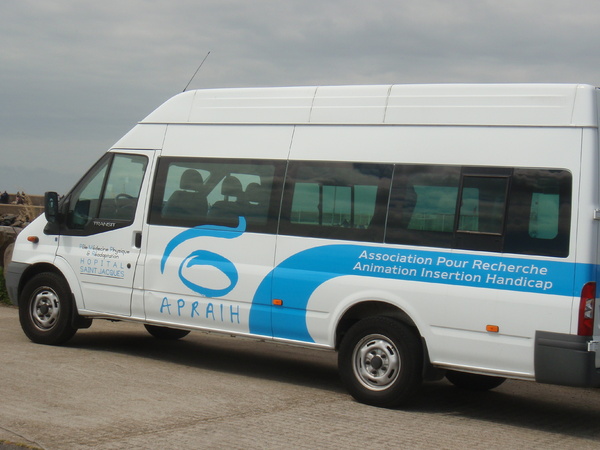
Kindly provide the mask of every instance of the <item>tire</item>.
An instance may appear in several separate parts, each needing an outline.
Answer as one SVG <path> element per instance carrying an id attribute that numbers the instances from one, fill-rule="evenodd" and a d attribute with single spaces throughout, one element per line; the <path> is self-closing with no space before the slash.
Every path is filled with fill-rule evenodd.
<path id="1" fill-rule="evenodd" d="M 507 378 L 482 375 L 463 372 L 451 371 L 446 372 L 446 378 L 454 385 L 459 388 L 475 391 L 485 391 L 493 389 L 501 385 Z"/>
<path id="2" fill-rule="evenodd" d="M 65 343 L 78 331 L 72 324 L 73 310 L 73 304 L 69 287 L 65 280 L 60 276 L 54 273 L 49 272 L 36 275 L 27 282 L 19 298 L 19 316 L 22 329 L 28 338 L 34 342 L 49 345 L 59 345 Z"/>
<path id="3" fill-rule="evenodd" d="M 153 337 L 163 340 L 177 340 L 187 336 L 190 332 L 189 330 L 185 330 L 165 327 L 146 324 L 144 325 L 146 329 Z"/>
<path id="4" fill-rule="evenodd" d="M 423 351 L 420 338 L 413 330 L 403 323 L 387 317 L 373 317 L 361 320 L 350 328 L 341 343 L 338 356 L 338 364 L 341 380 L 349 392 L 358 402 L 381 407 L 395 407 L 404 403 L 417 393 L 422 382 L 423 360 Z"/>

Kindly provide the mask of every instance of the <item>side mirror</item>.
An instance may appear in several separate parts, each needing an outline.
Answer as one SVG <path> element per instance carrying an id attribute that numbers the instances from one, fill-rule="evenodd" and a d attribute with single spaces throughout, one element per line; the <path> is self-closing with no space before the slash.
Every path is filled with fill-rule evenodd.
<path id="1" fill-rule="evenodd" d="M 45 195 L 44 205 L 45 207 L 45 217 L 48 223 L 52 223 L 53 224 L 58 223 L 59 213 L 59 209 L 58 194 L 55 192 L 46 192 Z"/>
<path id="2" fill-rule="evenodd" d="M 56 235 L 60 234 L 60 212 L 58 194 L 55 192 L 46 192 L 45 195 L 44 205 L 45 207 L 45 216 L 47 223 L 44 229 L 44 233 L 47 235 Z"/>

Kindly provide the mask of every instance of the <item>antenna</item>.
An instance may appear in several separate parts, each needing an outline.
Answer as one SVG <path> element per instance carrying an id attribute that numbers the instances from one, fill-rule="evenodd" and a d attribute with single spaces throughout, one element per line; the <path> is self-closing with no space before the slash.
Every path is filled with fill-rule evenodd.
<path id="1" fill-rule="evenodd" d="M 183 92 L 185 92 L 198 72 L 202 66 L 209 55 L 210 53 L 210 51 L 208 51 L 208 52 L 202 61 L 184 89 Z"/>

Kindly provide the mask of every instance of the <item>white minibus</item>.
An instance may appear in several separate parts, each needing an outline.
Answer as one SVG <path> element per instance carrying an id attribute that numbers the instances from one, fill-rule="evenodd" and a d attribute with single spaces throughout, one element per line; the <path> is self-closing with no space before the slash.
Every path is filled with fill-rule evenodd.
<path id="1" fill-rule="evenodd" d="M 10 298 L 19 308 L 21 326 L 29 339 L 40 344 L 62 344 L 97 318 L 140 322 L 157 339 L 179 339 L 195 329 L 337 351 L 342 382 L 357 401 L 379 406 L 399 406 L 416 393 L 423 380 L 446 378 L 459 387 L 484 390 L 496 387 L 507 378 L 573 386 L 600 387 L 600 333 L 595 286 L 598 275 L 600 202 L 598 117 L 599 91 L 592 86 L 567 84 L 399 85 L 217 89 L 190 91 L 174 96 L 140 122 L 98 161 L 64 198 L 47 192 L 45 214 L 19 234 L 6 276 Z"/>

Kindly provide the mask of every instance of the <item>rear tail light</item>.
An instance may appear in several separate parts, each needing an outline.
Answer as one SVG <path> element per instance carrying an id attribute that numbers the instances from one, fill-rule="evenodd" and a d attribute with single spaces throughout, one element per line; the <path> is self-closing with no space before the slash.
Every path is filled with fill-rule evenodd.
<path id="1" fill-rule="evenodd" d="M 578 322 L 578 335 L 583 336 L 592 336 L 593 334 L 596 287 L 596 282 L 589 282 L 584 285 L 581 292 Z"/>

